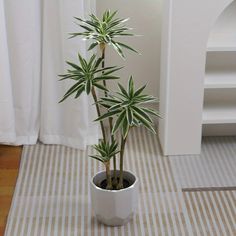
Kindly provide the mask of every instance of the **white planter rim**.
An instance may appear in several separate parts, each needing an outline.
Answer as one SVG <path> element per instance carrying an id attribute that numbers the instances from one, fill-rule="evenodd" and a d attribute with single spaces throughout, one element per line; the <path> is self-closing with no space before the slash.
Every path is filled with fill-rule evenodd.
<path id="1" fill-rule="evenodd" d="M 112 193 L 110 192 L 114 193 L 119 192 L 126 191 L 130 189 L 134 188 L 135 184 L 138 182 L 138 178 L 137 177 L 133 172 L 129 171 L 123 171 L 125 174 L 125 172 L 130 174 L 133 175 L 133 176 L 135 179 L 134 183 L 130 186 L 126 188 L 117 190 L 109 190 L 101 188 L 96 185 L 93 180 L 94 180 L 94 179 L 97 175 L 106 172 L 104 171 L 100 171 L 98 172 L 94 175 L 93 176 L 90 181 L 94 188 L 100 191 L 105 191 L 103 192 Z M 111 170 L 112 173 L 115 170 Z M 119 170 L 116 171 L 119 172 Z"/>

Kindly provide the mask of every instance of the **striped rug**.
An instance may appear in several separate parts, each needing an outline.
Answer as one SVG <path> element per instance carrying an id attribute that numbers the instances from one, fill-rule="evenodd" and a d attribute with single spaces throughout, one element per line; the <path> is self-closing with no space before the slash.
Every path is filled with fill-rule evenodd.
<path id="1" fill-rule="evenodd" d="M 221 189 L 222 187 L 225 189 L 236 189 L 236 136 L 230 137 L 204 137 L 202 144 L 202 151 L 201 155 L 172 156 L 170 159 L 173 172 L 175 177 L 179 182 L 182 188 L 204 188 Z"/>
<path id="2" fill-rule="evenodd" d="M 38 144 L 34 146 L 25 146 L 22 157 L 20 171 L 7 225 L 5 236 L 50 236 L 91 235 L 108 236 L 113 235 L 117 236 L 174 235 L 180 236 L 185 235 L 236 235 L 236 191 L 232 190 L 224 191 L 186 191 L 182 189 L 180 178 L 172 170 L 171 158 L 161 156 L 157 137 L 143 129 L 132 130 L 129 137 L 125 154 L 125 168 L 135 173 L 140 178 L 140 198 L 137 213 L 133 220 L 123 227 L 107 227 L 97 222 L 93 215 L 90 202 L 89 180 L 93 174 L 102 169 L 101 165 L 87 156 L 93 152 L 90 147 L 85 151 L 80 151 L 62 146 Z"/>

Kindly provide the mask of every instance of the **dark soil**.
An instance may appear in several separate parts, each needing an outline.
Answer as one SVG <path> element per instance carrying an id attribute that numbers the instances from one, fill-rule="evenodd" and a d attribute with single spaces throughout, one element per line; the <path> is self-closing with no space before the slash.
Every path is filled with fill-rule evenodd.
<path id="1" fill-rule="evenodd" d="M 123 179 L 123 180 L 123 189 L 124 189 L 129 187 L 133 184 L 128 181 L 129 180 Z M 99 187 L 103 189 L 106 189 L 107 184 L 107 180 L 105 178 L 100 184 L 100 186 Z M 112 190 L 116 190 L 118 189 L 114 188 L 114 185 Z M 115 178 L 112 178 L 112 183 L 114 179 Z M 119 182 L 119 177 L 117 181 Z"/>

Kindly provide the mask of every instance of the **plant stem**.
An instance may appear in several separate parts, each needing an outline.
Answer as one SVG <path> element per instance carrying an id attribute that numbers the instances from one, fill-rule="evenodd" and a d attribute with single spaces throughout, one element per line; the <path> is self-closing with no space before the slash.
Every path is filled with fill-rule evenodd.
<path id="1" fill-rule="evenodd" d="M 116 162 L 116 156 L 114 156 L 113 159 L 114 178 L 113 183 L 115 188 L 117 188 L 117 179 Z M 103 61 L 102 62 L 102 67 L 104 70 L 105 66 L 105 56 L 106 44 L 104 43 L 103 42 L 100 46 L 100 48 L 102 56 Z M 110 133 L 112 132 L 113 125 L 112 120 L 114 120 L 110 117 L 109 119 Z M 103 80 L 103 84 L 106 89 L 107 87 L 107 85 L 105 80 Z M 114 135 L 111 134 L 111 141 L 114 141 Z M 108 96 L 107 91 L 104 91 L 105 98 L 106 97 Z"/>
<path id="2" fill-rule="evenodd" d="M 115 189 L 117 189 L 117 185 L 118 183 L 117 178 L 116 163 L 116 155 L 114 155 L 113 158 L 113 169 L 114 173 L 113 178 L 113 184 Z M 109 121 L 109 123 L 111 136 L 111 140 L 113 143 L 114 139 L 114 135 L 112 134 L 113 122 L 112 122 L 113 120 L 110 116 Z"/>
<path id="3" fill-rule="evenodd" d="M 95 89 L 94 88 L 93 86 L 92 90 L 92 94 L 95 104 L 97 112 L 98 117 L 102 116 L 101 115 L 100 109 L 98 103 L 97 103 L 98 101 Z M 102 132 L 103 139 L 106 143 L 106 137 L 105 128 L 103 122 L 104 121 L 100 121 L 101 130 Z"/>
<path id="4" fill-rule="evenodd" d="M 105 54 L 106 44 L 104 43 L 103 42 L 100 46 L 101 54 L 102 52 L 102 57 L 100 58 L 104 59 L 102 61 L 102 69 L 106 68 L 105 67 Z M 107 87 L 106 82 L 107 81 L 103 80 L 103 84 L 106 89 Z M 108 93 L 107 95 L 107 91 L 104 91 L 105 97 L 107 97 Z M 104 73 L 103 71 L 102 73 Z"/>
<path id="5" fill-rule="evenodd" d="M 121 143 L 120 158 L 120 169 L 119 182 L 117 187 L 118 189 L 122 189 L 123 187 L 123 164 L 124 154 L 125 146 L 127 138 L 127 135 L 124 139 L 123 136 L 121 136 Z"/>
<path id="6" fill-rule="evenodd" d="M 113 189 L 112 184 L 111 174 L 110 169 L 110 161 L 109 161 L 105 163 L 106 171 L 107 184 L 106 189 L 112 190 Z"/>

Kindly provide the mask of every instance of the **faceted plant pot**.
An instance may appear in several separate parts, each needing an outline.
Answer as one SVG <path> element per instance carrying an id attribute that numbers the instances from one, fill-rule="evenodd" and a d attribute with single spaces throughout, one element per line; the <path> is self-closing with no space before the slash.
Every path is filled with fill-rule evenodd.
<path id="1" fill-rule="evenodd" d="M 131 172 L 125 171 L 123 172 L 124 180 L 128 181 L 130 186 L 126 188 L 119 190 L 109 190 L 103 189 L 99 187 L 102 181 L 106 180 L 106 173 L 107 172 L 103 171 L 96 174 L 91 180 L 90 185 L 92 206 L 96 217 L 100 222 L 106 225 L 113 226 L 118 226 L 126 224 L 132 218 L 136 211 L 138 203 L 138 192 L 139 186 L 138 179 Z M 119 171 L 117 171 L 117 176 L 119 176 Z M 111 171 L 111 175 L 113 176 L 113 171 Z"/>

